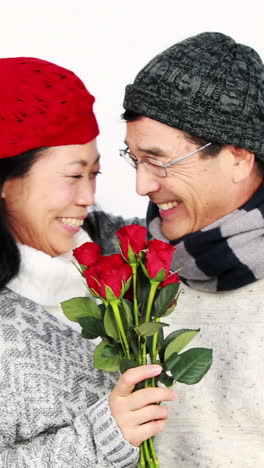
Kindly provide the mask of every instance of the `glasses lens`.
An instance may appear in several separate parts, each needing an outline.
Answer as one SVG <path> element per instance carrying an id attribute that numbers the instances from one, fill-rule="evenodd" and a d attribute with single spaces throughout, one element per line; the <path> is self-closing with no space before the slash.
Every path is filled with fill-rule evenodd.
<path id="1" fill-rule="evenodd" d="M 154 175 L 158 177 L 166 177 L 167 175 L 166 168 L 164 168 L 162 164 L 159 160 L 154 160 L 156 159 L 152 158 L 145 157 L 142 162 L 147 169 L 148 170 Z"/>

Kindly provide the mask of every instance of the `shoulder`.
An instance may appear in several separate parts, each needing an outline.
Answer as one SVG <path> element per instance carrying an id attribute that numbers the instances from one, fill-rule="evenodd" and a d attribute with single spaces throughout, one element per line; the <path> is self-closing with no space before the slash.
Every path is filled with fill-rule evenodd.
<path id="1" fill-rule="evenodd" d="M 22 319 L 26 319 L 29 313 L 35 312 L 39 312 L 43 309 L 39 305 L 24 297 L 14 292 L 7 288 L 5 288 L 0 291 L 0 318 L 2 324 L 6 322 L 12 321 L 14 323 L 17 318 Z"/>
<path id="2" fill-rule="evenodd" d="M 11 322 L 14 326 L 18 321 L 20 326 L 25 322 L 28 326 L 37 327 L 37 324 L 40 323 L 39 328 L 43 325 L 43 321 L 48 322 L 54 325 L 60 324 L 59 323 L 56 318 L 49 313 L 43 309 L 43 307 L 32 300 L 25 297 L 7 288 L 5 288 L 0 291 L 0 324 Z"/>
<path id="3" fill-rule="evenodd" d="M 104 254 L 111 254 L 117 251 L 116 246 L 117 239 L 115 233 L 123 226 L 133 224 L 145 225 L 145 220 L 137 217 L 131 218 L 124 218 L 121 216 L 115 216 L 109 213 L 100 210 L 91 212 L 88 217 L 85 221 L 83 228 L 89 233 L 93 241 L 101 245 L 103 250 Z"/>
<path id="4" fill-rule="evenodd" d="M 42 373 L 46 375 L 49 367 L 56 371 L 56 377 L 62 381 L 71 374 L 73 380 L 86 382 L 89 375 L 89 389 L 91 381 L 95 381 L 99 389 L 111 388 L 118 377 L 115 375 L 108 377 L 93 367 L 93 353 L 96 345 L 90 340 L 85 339 L 76 331 L 58 320 L 50 313 L 34 302 L 7 289 L 3 289 L 0 293 L 0 380 L 3 372 L 7 372 L 7 368 L 14 373 L 18 375 L 23 368 L 35 369 L 38 375 Z"/>
<path id="5" fill-rule="evenodd" d="M 93 350 L 95 346 L 90 341 L 81 339 L 80 334 L 48 312 L 40 305 L 6 288 L 0 291 L 0 334 L 2 341 L 5 341 L 8 347 L 19 344 L 24 345 L 34 346 L 32 343 L 43 343 L 48 348 L 60 347 L 64 340 L 67 346 L 76 346 L 80 349 L 84 347 Z"/>

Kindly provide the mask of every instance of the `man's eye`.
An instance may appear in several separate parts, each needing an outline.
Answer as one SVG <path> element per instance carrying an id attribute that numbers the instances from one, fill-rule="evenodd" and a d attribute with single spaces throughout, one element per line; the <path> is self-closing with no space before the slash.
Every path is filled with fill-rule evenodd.
<path id="1" fill-rule="evenodd" d="M 76 179 L 80 179 L 84 176 L 80 175 L 73 175 L 69 177 Z"/>
<path id="2" fill-rule="evenodd" d="M 144 164 L 149 166 L 154 167 L 157 165 L 155 162 L 151 161 L 147 158 L 144 159 Z"/>

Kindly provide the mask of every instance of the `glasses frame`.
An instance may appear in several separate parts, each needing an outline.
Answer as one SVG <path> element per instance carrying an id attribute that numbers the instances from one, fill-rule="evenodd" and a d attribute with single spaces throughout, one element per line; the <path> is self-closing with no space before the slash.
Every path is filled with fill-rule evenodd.
<path id="1" fill-rule="evenodd" d="M 136 166 L 140 164 L 145 164 L 145 167 L 148 167 L 147 160 L 151 160 L 155 161 L 157 167 L 159 167 L 164 170 L 164 176 L 161 175 L 157 177 L 168 177 L 167 168 L 171 167 L 184 160 L 201 151 L 206 148 L 212 144 L 211 142 L 210 142 L 205 145 L 185 155 L 178 159 L 176 159 L 164 164 L 160 161 L 157 159 L 153 158 L 150 156 L 144 156 L 142 160 L 140 161 L 127 149 L 120 149 L 119 152 L 120 156 L 124 158 L 130 165 L 136 169 Z M 127 157 L 128 155 L 129 159 L 128 161 Z"/>

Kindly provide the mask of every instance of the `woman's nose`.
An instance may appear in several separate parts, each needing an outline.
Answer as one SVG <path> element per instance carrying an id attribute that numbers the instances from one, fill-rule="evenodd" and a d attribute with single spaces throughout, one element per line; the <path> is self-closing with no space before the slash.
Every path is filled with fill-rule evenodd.
<path id="1" fill-rule="evenodd" d="M 80 185 L 77 197 L 77 201 L 76 199 L 78 205 L 90 206 L 94 204 L 95 200 L 95 182 L 93 181 L 84 181 L 84 179 L 82 184 L 80 184 Z"/>

